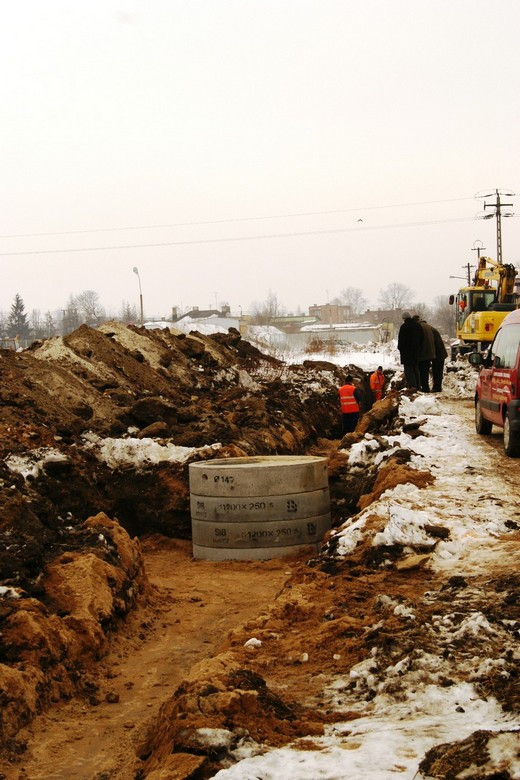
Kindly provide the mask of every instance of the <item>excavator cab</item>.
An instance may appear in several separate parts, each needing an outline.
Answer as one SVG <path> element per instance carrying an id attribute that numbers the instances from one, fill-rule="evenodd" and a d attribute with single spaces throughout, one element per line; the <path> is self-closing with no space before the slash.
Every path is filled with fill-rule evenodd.
<path id="1" fill-rule="evenodd" d="M 481 289 L 464 288 L 455 296 L 456 308 L 456 319 L 457 331 L 461 330 L 465 321 L 471 313 L 488 310 L 496 303 L 497 297 L 496 289 L 490 288 L 485 290 Z"/>
<path id="2" fill-rule="evenodd" d="M 501 323 L 510 311 L 519 306 L 515 288 L 516 278 L 516 268 L 511 264 L 504 264 L 487 257 L 481 256 L 472 284 L 460 289 L 456 296 L 450 296 L 450 303 L 456 302 L 456 335 L 459 342 L 452 345 L 452 357 L 472 351 L 476 348 L 481 349 L 492 342 Z"/>

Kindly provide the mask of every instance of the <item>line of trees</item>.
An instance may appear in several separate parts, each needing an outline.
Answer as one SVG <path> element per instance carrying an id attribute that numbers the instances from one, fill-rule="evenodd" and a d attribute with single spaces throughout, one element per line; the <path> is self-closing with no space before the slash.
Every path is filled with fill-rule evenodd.
<path id="1" fill-rule="evenodd" d="M 415 300 L 414 290 L 403 284 L 395 282 L 380 290 L 378 300 L 378 308 L 382 310 L 409 310 L 418 314 L 436 327 L 444 334 L 451 337 L 455 335 L 455 323 L 454 312 L 448 301 L 448 295 L 436 297 L 431 306 Z M 286 315 L 286 309 L 280 302 L 275 294 L 270 290 L 266 298 L 263 302 L 253 304 L 252 311 L 252 320 L 255 324 L 264 325 L 270 324 L 277 318 Z M 348 307 L 349 311 L 349 320 L 354 321 L 362 316 L 368 309 L 368 301 L 359 288 L 353 287 L 347 287 L 329 302 Z"/>
<path id="2" fill-rule="evenodd" d="M 95 327 L 109 320 L 117 319 L 127 324 L 138 324 L 140 320 L 136 306 L 126 301 L 122 302 L 119 314 L 107 313 L 101 304 L 98 293 L 92 290 L 85 290 L 76 295 L 70 295 L 63 309 L 43 313 L 38 308 L 27 312 L 23 299 L 19 293 L 15 295 L 12 305 L 8 313 L 0 312 L 0 338 L 17 338 L 23 342 L 59 335 L 65 335 L 71 332 L 83 324 Z"/>
<path id="3" fill-rule="evenodd" d="M 136 305 L 123 300 L 118 314 L 108 313 L 101 304 L 98 293 L 92 290 L 85 290 L 76 295 L 70 295 L 63 309 L 43 313 L 38 309 L 26 311 L 25 304 L 20 294 L 16 294 L 8 314 L 0 312 L 0 338 L 16 338 L 24 342 L 58 335 L 66 335 L 83 324 L 95 327 L 109 320 L 118 320 L 127 324 L 139 324 L 140 318 Z M 378 305 L 381 310 L 397 310 L 408 309 L 419 314 L 440 329 L 443 334 L 454 336 L 454 313 L 448 302 L 448 296 L 438 296 L 431 307 L 421 302 L 414 301 L 415 293 L 408 286 L 395 282 L 379 291 Z M 286 310 L 275 293 L 270 290 L 266 299 L 262 302 L 253 304 L 252 311 L 252 321 L 257 324 L 269 325 L 276 319 L 286 314 Z M 359 288 L 346 287 L 330 302 L 348 307 L 350 320 L 354 321 L 362 316 L 367 309 L 368 302 Z M 303 313 L 299 309 L 297 314 Z"/>

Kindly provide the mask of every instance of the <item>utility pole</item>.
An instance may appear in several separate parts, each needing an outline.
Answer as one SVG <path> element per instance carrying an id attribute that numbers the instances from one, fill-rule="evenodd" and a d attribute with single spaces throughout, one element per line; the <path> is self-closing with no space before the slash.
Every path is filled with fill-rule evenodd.
<path id="1" fill-rule="evenodd" d="M 480 263 L 481 252 L 485 250 L 485 248 L 482 241 L 478 239 L 474 241 L 471 251 L 477 251 L 477 255 L 478 261 L 477 267 L 479 267 Z M 468 286 L 472 285 L 471 284 L 471 274 L 470 269 L 475 267 L 468 262 L 463 268 L 465 268 L 467 272 Z"/>
<path id="2" fill-rule="evenodd" d="M 140 321 L 141 327 L 142 327 L 144 323 L 144 319 L 143 298 L 142 293 L 141 282 L 139 272 L 137 267 L 133 267 L 133 271 L 137 276 L 139 284 L 140 302 Z"/>
<path id="3" fill-rule="evenodd" d="M 475 240 L 473 244 L 472 251 L 477 251 L 477 256 L 479 260 L 480 258 L 480 253 L 486 249 L 483 245 L 482 241 L 478 240 Z M 479 244 L 479 247 L 474 245 Z"/>
<path id="4" fill-rule="evenodd" d="M 513 216 L 512 212 L 506 213 L 502 213 L 502 207 L 512 207 L 513 203 L 503 203 L 501 200 L 501 196 L 512 197 L 515 193 L 507 191 L 501 191 L 496 188 L 494 194 L 496 198 L 496 203 L 484 204 L 484 210 L 491 208 L 495 209 L 494 213 L 483 216 L 483 219 L 488 219 L 496 217 L 497 223 L 497 262 L 500 266 L 502 263 L 502 237 L 501 220 L 502 216 L 507 217 Z M 479 195 L 476 197 L 487 198 L 492 197 L 494 193 L 488 193 L 490 194 Z"/>
<path id="5" fill-rule="evenodd" d="M 461 268 L 466 269 L 468 286 L 471 286 L 471 269 L 475 266 L 472 266 L 469 262 L 463 266 Z"/>

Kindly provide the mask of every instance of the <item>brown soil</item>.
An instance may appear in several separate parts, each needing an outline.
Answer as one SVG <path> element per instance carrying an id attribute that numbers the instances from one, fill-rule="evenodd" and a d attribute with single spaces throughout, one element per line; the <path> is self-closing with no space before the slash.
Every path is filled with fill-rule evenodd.
<path id="1" fill-rule="evenodd" d="M 374 636 L 367 637 L 364 629 L 379 617 L 376 597 L 381 591 L 410 602 L 431 584 L 421 568 L 402 575 L 366 571 L 364 576 L 333 576 L 305 563 L 307 557 L 258 562 L 213 562 L 193 560 L 189 543 L 154 537 L 143 542 L 143 556 L 151 590 L 148 599 L 129 615 L 112 638 L 108 654 L 84 673 L 82 696 L 58 703 L 17 733 L 7 760 L 0 763 L 0 769 L 9 780 L 123 779 L 151 775 L 153 769 L 167 766 L 173 777 L 190 777 L 194 767 L 204 768 L 204 777 L 211 777 L 219 757 L 201 755 L 198 733 L 200 726 L 235 730 L 235 739 L 246 732 L 255 740 L 274 745 L 320 733 L 333 714 L 319 707 L 323 683 L 330 675 L 345 672 L 364 657 Z M 403 633 L 404 621 L 395 618 L 385 628 L 385 635 L 400 631 L 400 643 L 408 644 L 414 640 Z M 263 642 L 261 648 L 244 646 L 253 637 Z"/>
<path id="2" fill-rule="evenodd" d="M 241 739 L 275 746 L 299 739 L 308 747 L 328 722 L 353 716 L 326 708 L 323 687 L 336 675 L 345 675 L 376 646 L 382 669 L 419 649 L 436 651 L 423 625 L 456 602 L 461 615 L 477 607 L 491 620 L 520 621 L 519 580 L 502 572 L 473 579 L 468 597 L 463 577 L 445 582 L 423 566 L 425 551 L 370 547 L 370 537 L 384 526 L 376 512 L 368 519 L 368 540 L 345 559 L 336 557 L 331 543 L 323 555 L 258 562 L 207 562 L 191 558 L 187 462 L 113 466 L 101 462 L 81 437 L 87 429 L 102 437 L 123 435 L 130 426 L 135 435 L 197 448 L 220 441 L 222 447 L 193 453 L 191 458 L 252 454 L 318 453 L 328 457 L 333 523 L 343 520 L 396 484 L 410 481 L 422 488 L 433 480 L 430 474 L 409 469 L 409 452 L 399 449 L 381 470 L 369 466 L 353 474 L 342 451 L 370 431 L 374 437 L 400 429 L 397 394 L 391 394 L 363 417 L 358 431 L 339 441 L 337 387 L 344 377 L 340 369 L 324 363 L 289 367 L 261 354 L 234 332 L 214 337 L 151 332 L 114 325 L 95 331 L 83 327 L 65 339 L 52 339 L 29 353 L 0 353 L 1 395 L 5 412 L 0 430 L 0 585 L 9 590 L 0 599 L 0 745 L 0 777 L 9 780 L 142 780 L 201 780 L 212 777 Z M 514 657 L 505 657 L 505 677 L 480 681 L 482 694 L 491 693 L 513 712 L 520 708 Z M 13 456 L 31 457 L 33 465 L 50 446 L 60 454 L 25 478 L 8 466 Z M 414 622 L 386 607 L 380 594 L 414 609 Z M 219 731 L 221 744 L 204 742 L 207 727 Z M 515 533 L 503 546 L 519 545 Z M 459 650 L 451 649 L 455 671 Z M 431 528 L 432 537 L 446 529 Z"/>
<path id="3" fill-rule="evenodd" d="M 112 640 L 109 652 L 97 665 L 84 674 L 82 695 L 69 701 L 60 701 L 16 736 L 17 753 L 1 765 L 5 777 L 38 780 L 105 777 L 130 778 L 135 774 L 136 747 L 143 725 L 158 714 L 159 706 L 176 688 L 194 664 L 217 653 L 225 641 L 228 631 L 243 620 L 256 615 L 262 604 L 270 604 L 288 577 L 291 568 L 286 562 L 216 563 L 193 560 L 190 543 L 152 536 L 143 543 L 143 556 L 151 587 L 148 598 L 125 620 Z"/>

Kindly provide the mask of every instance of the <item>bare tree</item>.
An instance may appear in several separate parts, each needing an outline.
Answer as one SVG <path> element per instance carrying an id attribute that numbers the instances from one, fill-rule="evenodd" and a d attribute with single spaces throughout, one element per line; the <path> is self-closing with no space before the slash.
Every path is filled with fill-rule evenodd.
<path id="1" fill-rule="evenodd" d="M 264 324 L 269 324 L 276 318 L 283 315 L 285 311 L 284 307 L 279 302 L 276 295 L 270 289 L 268 295 L 264 302 L 258 303 L 255 302 L 252 307 L 252 323 L 261 325 Z"/>
<path id="2" fill-rule="evenodd" d="M 349 310 L 349 317 L 353 318 L 361 314 L 366 311 L 368 304 L 367 299 L 363 296 L 362 292 L 359 288 L 351 287 L 347 287 L 341 291 L 339 297 L 333 300 L 333 303 L 338 303 L 344 306 L 347 306 Z"/>
<path id="3" fill-rule="evenodd" d="M 34 337 L 37 339 L 45 338 L 46 333 L 45 330 L 45 323 L 42 317 L 41 311 L 38 309 L 32 309 L 29 317 Z"/>
<path id="4" fill-rule="evenodd" d="M 62 334 L 65 335 L 71 332 L 80 326 L 80 319 L 75 298 L 71 294 L 65 308 L 62 311 Z"/>
<path id="5" fill-rule="evenodd" d="M 449 298 L 448 294 L 443 296 L 438 296 L 434 299 L 431 316 L 431 324 L 435 326 L 441 333 L 450 337 L 455 337 L 455 307 L 449 304 Z"/>
<path id="6" fill-rule="evenodd" d="M 124 323 L 129 324 L 133 324 L 137 323 L 139 316 L 135 304 L 131 304 L 127 301 L 123 301 L 121 307 L 119 315 L 119 319 Z"/>
<path id="7" fill-rule="evenodd" d="M 49 309 L 45 314 L 44 320 L 45 336 L 49 338 L 56 335 L 57 331 L 57 327 L 55 319 Z"/>
<path id="8" fill-rule="evenodd" d="M 410 288 L 403 284 L 399 283 L 390 283 L 387 287 L 380 290 L 379 299 L 380 304 L 383 309 L 400 309 L 411 306 L 413 299 L 414 293 Z"/>
<path id="9" fill-rule="evenodd" d="M 83 321 L 87 324 L 91 326 L 99 324 L 105 318 L 105 313 L 103 307 L 101 306 L 98 293 L 92 290 L 84 290 L 74 298 L 77 310 L 82 316 Z"/>
<path id="10" fill-rule="evenodd" d="M 429 322 L 431 321 L 431 315 L 432 313 L 430 307 L 426 304 L 422 302 L 415 302 L 411 307 L 412 311 L 420 317 L 420 318 Z"/>
<path id="11" fill-rule="evenodd" d="M 89 325 L 98 325 L 104 318 L 105 314 L 104 310 L 99 301 L 99 294 L 93 290 L 84 290 L 75 297 L 76 307 L 83 316 L 84 321 Z"/>

